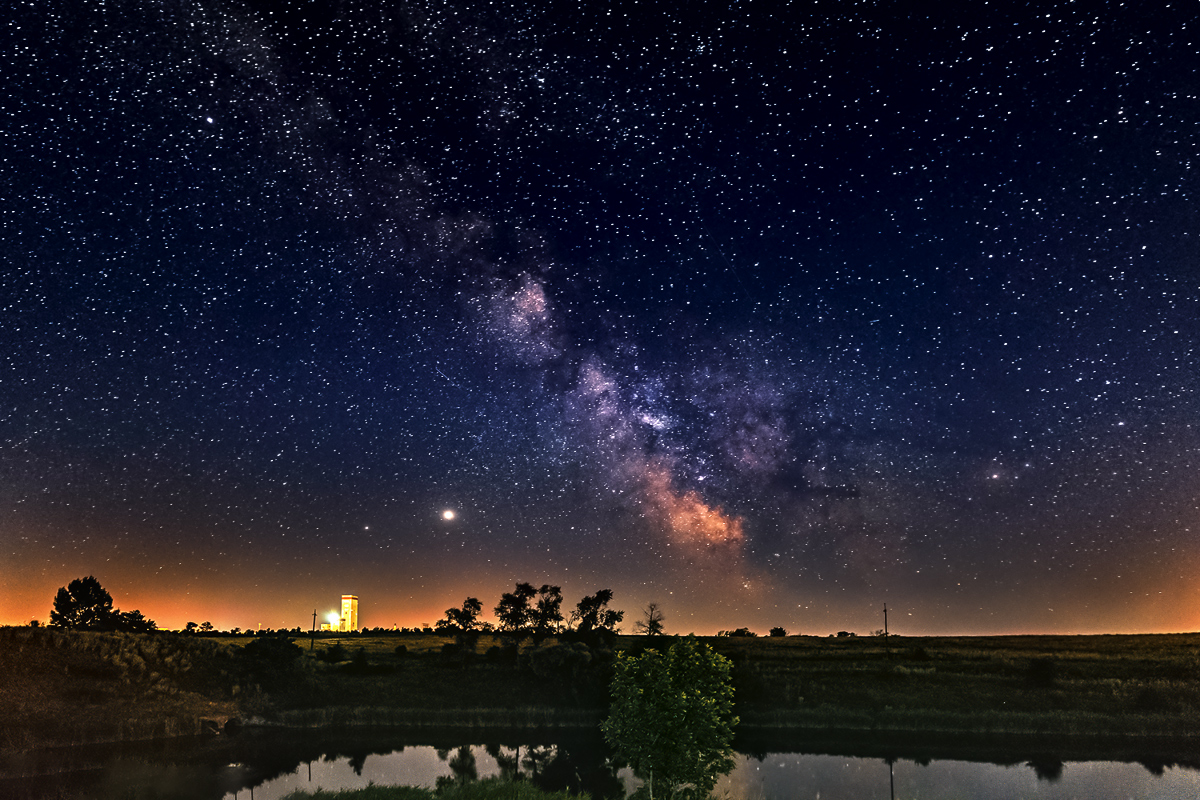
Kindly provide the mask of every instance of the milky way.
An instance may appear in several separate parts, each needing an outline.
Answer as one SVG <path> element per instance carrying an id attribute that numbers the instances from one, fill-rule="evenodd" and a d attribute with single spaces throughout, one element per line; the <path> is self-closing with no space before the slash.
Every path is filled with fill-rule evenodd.
<path id="1" fill-rule="evenodd" d="M 629 622 L 648 601 L 662 606 L 670 633 L 781 625 L 793 631 L 874 630 L 886 601 L 898 632 L 1191 630 L 1197 628 L 1200 280 L 1194 210 L 1200 105 L 1195 13 L 1185 5 L 1150 10 L 1109 3 L 977 4 L 932 12 L 922 3 L 740 3 L 691 9 L 646 4 L 191 2 L 19 5 L 1 33 L 0 467 L 1 623 L 45 619 L 56 588 L 94 573 L 118 602 L 170 627 L 209 618 L 219 627 L 297 627 L 345 593 L 359 594 L 364 626 L 430 623 L 469 594 L 491 604 L 516 581 L 562 585 L 568 602 L 609 586 Z"/>

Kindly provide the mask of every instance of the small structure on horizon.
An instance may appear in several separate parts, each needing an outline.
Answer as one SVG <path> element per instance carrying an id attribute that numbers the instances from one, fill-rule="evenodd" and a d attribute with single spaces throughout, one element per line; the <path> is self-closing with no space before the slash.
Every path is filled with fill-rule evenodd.
<path id="1" fill-rule="evenodd" d="M 342 595 L 341 600 L 341 611 L 340 616 L 330 615 L 329 622 L 321 623 L 320 631 L 329 631 L 350 632 L 358 630 L 358 597 L 353 595 Z"/>

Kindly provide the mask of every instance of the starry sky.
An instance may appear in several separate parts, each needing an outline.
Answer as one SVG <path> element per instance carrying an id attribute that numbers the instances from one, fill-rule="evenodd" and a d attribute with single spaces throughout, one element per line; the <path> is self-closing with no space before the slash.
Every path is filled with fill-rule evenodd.
<path id="1" fill-rule="evenodd" d="M 136 608 L 166 628 L 210 619 L 217 627 L 304 627 L 356 593 L 363 627 L 429 625 L 472 594 L 489 610 L 518 581 L 561 585 L 567 604 L 611 587 L 629 629 L 647 602 L 660 604 L 668 633 L 780 626 L 801 634 L 882 628 L 909 634 L 1178 631 L 1200 629 L 1200 382 L 1200 242 L 1195 231 L 1200 125 L 1200 14 L 1189 3 L 892 1 L 680 3 L 301 0 L 14 2 L 0 34 L 0 623 L 47 619 L 56 588 L 94 574 L 123 610 Z"/>

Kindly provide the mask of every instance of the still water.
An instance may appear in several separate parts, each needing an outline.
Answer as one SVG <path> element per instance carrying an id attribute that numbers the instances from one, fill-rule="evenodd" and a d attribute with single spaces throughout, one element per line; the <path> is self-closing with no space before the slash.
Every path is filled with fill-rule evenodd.
<path id="1" fill-rule="evenodd" d="M 1040 777 L 1029 765 L 1004 765 L 940 759 L 924 765 L 902 760 L 889 764 L 883 759 L 820 755 L 771 753 L 761 759 L 740 755 L 734 772 L 719 781 L 713 795 L 741 800 L 773 800 L 777 798 L 813 798 L 821 800 L 859 800 L 900 798 L 1002 800 L 1015 798 L 1078 799 L 1135 798 L 1180 800 L 1200 798 L 1200 770 L 1173 767 L 1156 776 L 1140 764 L 1105 762 L 1066 762 L 1054 778 Z M 347 758 L 312 765 L 311 778 L 306 767 L 293 774 L 277 777 L 253 791 L 254 800 L 276 800 L 295 790 L 362 788 L 371 783 L 434 786 L 439 776 L 452 776 L 452 770 L 432 747 L 421 747 L 369 758 L 358 772 Z M 501 773 L 496 763 L 481 747 L 473 748 L 480 777 Z M 637 781 L 623 771 L 619 775 L 626 791 L 637 787 Z M 226 794 L 232 800 L 251 797 L 248 790 Z"/>
<path id="2" fill-rule="evenodd" d="M 261 732 L 232 739 L 45 752 L 23 761 L 8 759 L 0 776 L 0 796 L 34 800 L 65 797 L 188 798 L 195 800 L 277 800 L 295 790 L 335 790 L 394 784 L 435 787 L 439 780 L 473 780 L 491 776 L 531 781 L 545 788 L 589 792 L 595 797 L 621 797 L 639 784 L 626 770 L 614 770 L 600 739 L 588 732 L 533 744 L 511 744 L 534 738 L 520 732 L 491 735 L 461 732 L 441 735 L 425 732 L 332 738 Z M 786 740 L 771 736 L 740 742 L 736 768 L 718 782 L 714 796 L 731 800 L 817 799 L 822 800 L 1002 800 L 1029 798 L 1052 800 L 1179 800 L 1200 798 L 1200 748 L 1189 742 L 1151 753 L 1107 748 L 1095 758 L 1080 748 L 1020 745 L 965 748 L 954 744 L 847 740 L 832 742 L 809 735 Z M 486 743 L 462 745 L 463 739 Z"/>

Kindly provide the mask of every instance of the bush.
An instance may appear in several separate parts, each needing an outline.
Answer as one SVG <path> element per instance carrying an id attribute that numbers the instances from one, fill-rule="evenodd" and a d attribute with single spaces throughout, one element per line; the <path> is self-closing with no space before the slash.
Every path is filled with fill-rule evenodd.
<path id="1" fill-rule="evenodd" d="M 347 659 L 347 652 L 345 647 L 339 642 L 335 642 L 334 644 L 323 651 L 320 657 L 322 660 L 331 663 L 339 663 Z"/>
<path id="2" fill-rule="evenodd" d="M 407 658 L 409 654 L 408 649 L 406 645 L 401 644 L 397 646 L 394 651 L 396 656 L 402 659 Z"/>
<path id="3" fill-rule="evenodd" d="M 494 645 L 487 650 L 484 656 L 485 660 L 489 663 L 496 664 L 513 664 L 517 662 L 519 651 L 516 645 L 509 644 L 502 647 Z"/>
<path id="4" fill-rule="evenodd" d="M 1056 684 L 1058 675 L 1057 665 L 1051 658 L 1035 658 L 1030 661 L 1026 670 L 1026 681 L 1031 686 L 1039 688 L 1051 688 Z"/>
<path id="5" fill-rule="evenodd" d="M 261 637 L 253 640 L 244 647 L 241 652 L 244 658 L 255 662 L 273 665 L 286 665 L 294 661 L 303 654 L 303 650 L 286 637 Z"/>
<path id="6" fill-rule="evenodd" d="M 568 683 L 578 681 L 591 663 L 593 657 L 590 648 L 580 642 L 558 643 L 545 647 L 540 647 L 530 651 L 528 657 L 530 669 L 539 677 L 552 680 L 557 679 Z"/>
<path id="7" fill-rule="evenodd" d="M 719 631 L 717 635 L 727 637 L 744 637 L 746 638 L 757 637 L 756 633 L 745 627 L 743 627 L 729 631 Z"/>
<path id="8" fill-rule="evenodd" d="M 789 634 L 786 629 L 782 627 L 774 627 L 770 629 L 769 634 L 770 637 L 785 637 Z"/>

